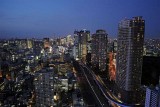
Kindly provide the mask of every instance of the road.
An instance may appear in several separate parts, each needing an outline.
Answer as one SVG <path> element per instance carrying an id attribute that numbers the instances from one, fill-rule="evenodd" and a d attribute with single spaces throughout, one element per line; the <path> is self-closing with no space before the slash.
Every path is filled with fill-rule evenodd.
<path id="1" fill-rule="evenodd" d="M 87 82 L 90 89 L 92 93 L 92 95 L 94 98 L 89 97 L 91 98 L 89 99 L 94 99 L 91 101 L 95 101 L 94 104 L 95 102 L 95 107 L 109 107 L 108 99 L 107 101 L 105 97 L 104 97 L 102 92 L 100 92 L 102 91 L 98 89 L 100 88 L 98 88 L 96 83 L 95 82 L 95 81 L 91 76 L 89 72 L 86 68 L 81 65 L 80 66 L 80 71 L 78 72 L 81 72 L 84 76 L 86 80 L 86 82 Z"/>
<path id="2" fill-rule="evenodd" d="M 81 68 L 85 69 L 85 75 L 88 75 L 88 77 L 92 77 L 96 84 L 95 87 L 99 87 L 98 88 L 101 92 L 102 94 L 103 92 L 103 96 L 104 96 L 106 100 L 110 101 L 110 103 L 115 104 L 119 106 L 127 107 L 131 107 L 140 106 L 140 104 L 127 104 L 122 101 L 113 94 L 106 86 L 100 77 L 96 75 L 95 74 L 93 71 L 84 64 L 82 63 L 80 63 Z M 99 93 L 97 92 L 96 92 L 97 94 Z M 97 96 L 100 97 L 102 96 Z"/>

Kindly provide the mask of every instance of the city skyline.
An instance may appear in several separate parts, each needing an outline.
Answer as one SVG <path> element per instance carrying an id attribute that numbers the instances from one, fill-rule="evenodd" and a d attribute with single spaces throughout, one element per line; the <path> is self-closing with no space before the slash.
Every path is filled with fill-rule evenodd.
<path id="1" fill-rule="evenodd" d="M 73 35 L 75 29 L 82 30 L 80 29 L 85 29 L 90 30 L 92 34 L 98 29 L 104 29 L 108 33 L 109 37 L 117 37 L 118 31 L 117 27 L 119 22 L 125 18 L 130 18 L 134 16 L 142 16 L 146 21 L 146 25 L 145 38 L 158 38 L 160 34 L 160 23 L 159 18 L 160 20 L 160 14 L 157 13 L 160 11 L 160 0 L 149 1 L 151 0 L 145 0 L 137 1 L 139 0 L 129 1 L 125 0 L 121 1 L 103 0 L 99 1 L 100 0 L 86 0 L 88 1 L 82 0 L 76 1 L 72 0 L 68 1 L 63 0 L 59 1 L 54 1 L 50 0 L 46 1 L 38 0 L 27 0 L 22 1 L 18 0 L 1 0 L 0 7 L 0 38 L 31 38 L 33 37 L 38 38 L 58 36 L 65 36 L 70 34 Z"/>
<path id="2" fill-rule="evenodd" d="M 7 107 L 24 107 L 31 106 L 40 107 L 38 106 L 46 107 L 50 106 L 69 107 L 73 106 L 86 107 L 90 106 L 99 107 L 113 107 L 117 106 L 126 107 L 160 107 L 160 75 L 159 71 L 160 57 L 160 39 L 144 39 L 144 34 L 146 26 L 145 21 L 142 16 L 132 18 L 126 19 L 119 22 L 117 39 L 108 38 L 108 34 L 104 29 L 99 29 L 92 35 L 89 30 L 78 30 L 74 31 L 74 36 L 72 39 L 71 35 L 61 38 L 54 39 L 46 37 L 42 39 L 31 38 L 33 39 L 26 38 L 24 39 L 19 38 L 7 39 L 0 39 L 0 106 Z"/>

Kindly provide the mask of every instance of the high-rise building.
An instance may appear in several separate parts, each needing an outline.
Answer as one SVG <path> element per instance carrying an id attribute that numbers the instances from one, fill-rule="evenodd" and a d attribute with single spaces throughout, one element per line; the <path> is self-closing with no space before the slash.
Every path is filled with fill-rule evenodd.
<path id="1" fill-rule="evenodd" d="M 156 88 L 149 88 L 149 86 L 146 90 L 146 94 L 145 103 L 145 107 L 160 107 L 160 87 L 157 86 Z"/>
<path id="2" fill-rule="evenodd" d="M 44 69 L 43 69 L 39 71 L 38 70 L 35 74 L 35 78 L 34 82 L 35 86 L 36 100 L 36 106 L 39 107 L 43 107 L 54 106 L 54 82 L 53 73 L 54 73 L 52 68 L 46 68 Z"/>
<path id="3" fill-rule="evenodd" d="M 33 40 L 31 39 L 27 39 L 27 48 L 29 48 L 29 49 L 33 47 Z"/>
<path id="4" fill-rule="evenodd" d="M 79 33 L 78 31 L 74 31 L 74 41 L 73 52 L 73 56 L 75 60 L 79 60 L 79 56 L 78 52 L 79 48 L 79 35 L 78 37 Z"/>
<path id="5" fill-rule="evenodd" d="M 142 66 L 143 50 L 144 37 L 145 25 L 145 21 L 141 18 L 143 17 L 133 17 L 133 19 L 125 19 L 120 22 L 118 28 L 118 45 L 117 49 L 116 72 L 116 83 L 118 87 L 122 90 L 126 92 L 132 92 L 132 94 L 137 91 L 139 90 L 141 83 Z M 133 98 L 133 96 L 131 95 L 130 96 L 132 100 Z M 137 96 L 135 95 L 134 95 L 135 98 Z M 121 96 L 123 96 L 122 94 Z"/>
<path id="6" fill-rule="evenodd" d="M 75 39 L 74 43 L 74 47 L 75 51 L 74 49 L 75 55 L 74 53 L 75 59 L 86 61 L 86 57 L 88 50 L 87 51 L 88 47 L 87 49 L 88 43 L 90 40 L 90 31 L 84 29 L 84 30 L 79 31 L 75 31 L 74 34 L 74 41 Z"/>
<path id="7" fill-rule="evenodd" d="M 92 35 L 91 44 L 91 59 L 92 67 L 98 67 L 101 71 L 105 71 L 106 70 L 106 66 L 107 50 L 107 34 L 105 30 L 97 30 L 95 34 Z"/>

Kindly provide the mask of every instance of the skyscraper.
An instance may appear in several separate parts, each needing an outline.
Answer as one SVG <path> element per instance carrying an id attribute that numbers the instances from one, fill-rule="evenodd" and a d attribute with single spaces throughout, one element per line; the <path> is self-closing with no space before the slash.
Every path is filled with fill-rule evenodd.
<path id="1" fill-rule="evenodd" d="M 107 34 L 105 30 L 97 30 L 95 34 L 92 35 L 91 44 L 91 61 L 93 68 L 95 65 L 95 67 L 97 66 L 101 71 L 105 71 L 106 70 L 106 66 L 107 50 Z"/>
<path id="2" fill-rule="evenodd" d="M 75 43 L 74 41 L 75 49 L 75 59 L 77 59 L 81 60 L 86 61 L 86 57 L 88 50 L 87 51 L 88 47 L 87 49 L 88 43 L 88 42 L 90 39 L 90 31 L 84 29 L 84 30 L 79 31 L 75 31 L 74 34 Z"/>
<path id="3" fill-rule="evenodd" d="M 133 17 L 133 19 L 125 19 L 120 22 L 118 28 L 118 47 L 117 52 L 116 77 L 116 83 L 118 87 L 122 90 L 126 92 L 132 92 L 132 93 L 139 90 L 141 82 L 142 66 L 143 50 L 144 36 L 145 26 L 145 22 L 142 18 L 141 16 L 139 17 Z M 131 94 L 130 96 L 132 98 L 133 98 Z M 135 94 L 134 96 L 136 97 Z"/>

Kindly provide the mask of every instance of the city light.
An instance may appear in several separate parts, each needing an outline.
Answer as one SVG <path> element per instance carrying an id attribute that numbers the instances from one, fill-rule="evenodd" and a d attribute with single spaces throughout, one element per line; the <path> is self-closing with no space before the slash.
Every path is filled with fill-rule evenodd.
<path id="1" fill-rule="evenodd" d="M 109 74 L 110 80 L 111 80 L 115 81 L 116 77 L 116 63 L 114 57 L 114 53 L 110 52 L 109 55 Z"/>
<path id="2" fill-rule="evenodd" d="M 85 2 L 80 0 L 72 0 L 72 2 L 65 0 L 56 1 L 52 0 L 47 1 L 41 0 L 25 0 L 27 1 L 10 0 L 10 2 L 3 0 L 0 4 L 0 107 L 160 107 L 160 34 L 160 25 L 159 21 L 160 17 L 160 3 L 158 0 L 154 1 L 148 0 L 144 1 L 140 0 L 123 1 L 95 0 L 85 0 Z M 138 13 L 141 16 L 133 16 Z"/>

